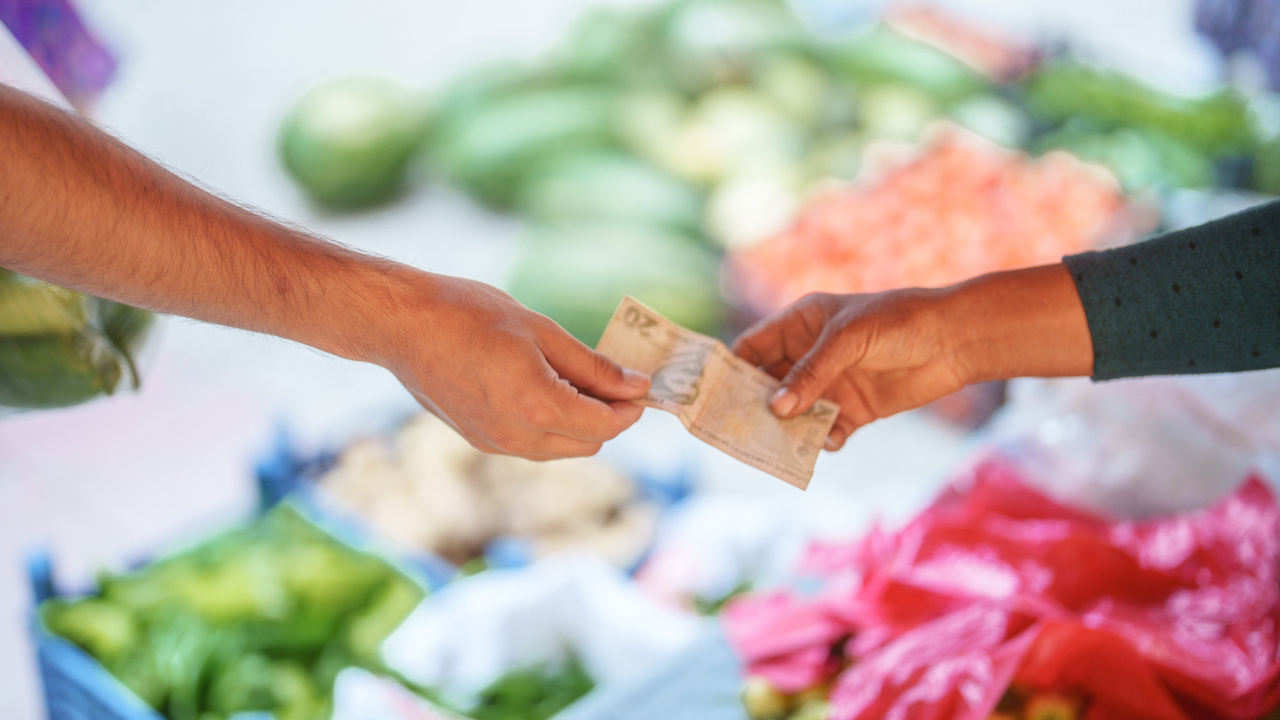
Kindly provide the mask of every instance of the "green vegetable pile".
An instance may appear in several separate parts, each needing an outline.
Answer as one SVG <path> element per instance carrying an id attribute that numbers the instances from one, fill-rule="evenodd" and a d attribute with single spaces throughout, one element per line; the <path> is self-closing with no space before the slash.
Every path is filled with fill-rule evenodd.
<path id="1" fill-rule="evenodd" d="M 511 671 L 494 682 L 481 692 L 477 704 L 468 714 L 474 720 L 547 720 L 585 695 L 594 687 L 594 682 L 576 657 L 571 657 L 559 666 L 539 666 Z"/>
<path id="2" fill-rule="evenodd" d="M 1060 148 L 1111 168 L 1127 190 L 1233 184 L 1280 191 L 1280 141 L 1264 142 L 1242 96 L 1227 90 L 1200 99 L 1171 96 L 1125 76 L 1060 59 L 1019 80 L 999 85 L 946 52 L 882 26 L 844 37 L 819 37 L 802 24 L 783 0 L 668 0 L 640 8 L 597 7 L 581 17 L 555 51 L 533 63 L 500 63 L 476 69 L 434 94 L 426 124 L 420 110 L 405 110 L 402 125 L 424 127 L 417 150 L 424 168 L 493 210 L 521 215 L 530 223 L 508 287 L 518 299 L 554 318 L 585 342 L 594 343 L 621 295 L 633 294 L 659 311 L 703 332 L 717 332 L 726 317 L 717 282 L 722 249 L 756 241 L 783 229 L 810 192 L 824 180 L 853 178 L 869 143 L 879 140 L 916 142 L 929 122 L 944 117 L 1001 145 L 1043 152 Z M 386 175 L 363 180 L 368 162 L 345 159 L 332 165 L 336 186 L 397 187 L 411 170 L 400 162 L 405 145 L 394 143 L 396 162 L 380 163 Z M 290 161 L 296 176 L 321 201 L 326 194 Z"/>
<path id="3" fill-rule="evenodd" d="M 425 595 L 420 587 L 382 560 L 339 543 L 286 504 L 252 524 L 231 531 L 193 549 L 126 575 L 102 577 L 98 593 L 80 600 L 50 600 L 40 608 L 45 627 L 89 652 L 138 696 L 171 720 L 222 720 L 241 711 L 268 711 L 279 720 L 328 720 L 334 680 L 340 670 L 351 665 L 382 672 L 376 648 Z"/>
<path id="4" fill-rule="evenodd" d="M 1256 172 L 1245 178 L 1219 177 L 1224 161 L 1238 159 L 1250 163 L 1263 144 L 1244 99 L 1237 93 L 1226 89 L 1202 98 L 1183 98 L 1164 93 L 1127 76 L 1068 62 L 1044 67 L 1027 81 L 1025 89 L 1026 104 L 1032 116 L 1048 128 L 1033 144 L 1036 149 L 1065 149 L 1087 161 L 1102 163 L 1115 173 L 1127 190 L 1156 186 L 1177 187 L 1208 187 L 1217 184 L 1251 184 L 1262 191 L 1271 190 L 1264 175 Z"/>
<path id="5" fill-rule="evenodd" d="M 126 376 L 136 388 L 139 381 L 134 358 L 152 322 L 152 316 L 145 311 L 61 288 L 0 268 L 0 407 L 37 409 L 71 406 L 114 391 Z"/>

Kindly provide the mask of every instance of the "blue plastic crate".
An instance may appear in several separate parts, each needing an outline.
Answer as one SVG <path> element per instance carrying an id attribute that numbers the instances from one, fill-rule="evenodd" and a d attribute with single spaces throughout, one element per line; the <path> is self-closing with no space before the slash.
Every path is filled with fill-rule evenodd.
<path id="1" fill-rule="evenodd" d="M 49 632 L 40 618 L 39 607 L 45 600 L 66 595 L 55 585 L 52 559 L 42 551 L 30 557 L 27 564 L 29 579 L 36 606 L 31 616 L 31 631 L 44 698 L 47 720 L 166 720 L 163 716 L 145 703 L 86 652 L 68 641 Z M 449 563 L 420 555 L 408 556 L 388 550 L 357 525 L 339 516 L 329 514 L 322 506 L 309 502 L 306 497 L 296 495 L 288 500 L 290 505 L 315 526 L 353 548 L 376 554 L 429 591 L 442 587 L 457 572 Z"/>

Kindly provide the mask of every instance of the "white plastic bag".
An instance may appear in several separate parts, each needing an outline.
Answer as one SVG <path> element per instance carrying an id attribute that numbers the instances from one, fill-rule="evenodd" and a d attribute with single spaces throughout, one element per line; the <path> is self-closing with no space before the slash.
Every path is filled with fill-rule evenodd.
<path id="1" fill-rule="evenodd" d="M 1011 383 L 1009 401 L 988 430 L 997 450 L 1017 462 L 1034 481 L 1060 499 L 1105 512 L 1129 516 L 1162 514 L 1202 507 L 1231 490 L 1252 471 L 1260 471 L 1274 482 L 1280 469 L 1280 370 L 1236 374 L 1140 378 L 1097 383 L 1084 379 L 1056 380 L 1023 379 Z"/>
<path id="2" fill-rule="evenodd" d="M 692 641 L 700 625 L 699 619 L 649 600 L 622 572 L 598 557 L 582 553 L 564 553 L 519 570 L 490 570 L 457 582 L 428 597 L 382 645 L 386 664 L 414 682 L 441 689 L 450 700 L 466 708 L 478 692 L 507 672 L 519 668 L 559 662 L 572 652 L 598 684 L 627 681 L 641 676 Z"/>

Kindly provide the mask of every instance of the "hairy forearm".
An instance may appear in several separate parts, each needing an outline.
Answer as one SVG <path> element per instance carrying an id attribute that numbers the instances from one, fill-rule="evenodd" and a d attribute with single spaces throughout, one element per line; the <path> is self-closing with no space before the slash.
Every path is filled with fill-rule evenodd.
<path id="1" fill-rule="evenodd" d="M 977 382 L 1018 377 L 1057 377 L 1090 375 L 1093 367 L 1092 341 L 1083 307 L 1070 273 L 1064 265 L 1058 264 L 982 276 L 941 292 L 939 317 L 948 350 L 968 382 Z"/>
<path id="2" fill-rule="evenodd" d="M 149 309 L 281 336 L 353 359 L 377 360 L 376 353 L 365 340 L 380 308 L 395 307 L 403 278 L 424 275 L 399 264 L 366 256 L 260 216 L 194 186 L 80 118 L 0 84 L 0 266 L 89 293 Z"/>

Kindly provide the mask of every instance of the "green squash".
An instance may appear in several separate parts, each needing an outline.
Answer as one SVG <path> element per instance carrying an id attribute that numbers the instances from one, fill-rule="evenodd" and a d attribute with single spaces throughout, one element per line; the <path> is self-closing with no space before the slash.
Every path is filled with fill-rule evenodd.
<path id="1" fill-rule="evenodd" d="M 724 310 L 719 288 L 719 265 L 717 256 L 689 238 L 654 227 L 607 224 L 584 224 L 564 227 L 541 227 L 532 229 L 524 239 L 524 245 L 508 285 L 512 295 L 532 309 L 550 317 L 583 342 L 594 347 L 622 297 L 632 295 L 676 323 L 699 332 L 714 334 L 721 330 Z"/>
<path id="2" fill-rule="evenodd" d="M 615 94 L 607 88 L 589 85 L 572 85 L 499 96 L 459 114 L 433 134 L 428 159 L 431 167 L 487 205 L 504 210 L 512 206 L 527 175 L 542 162 L 570 151 L 609 147 L 616 144 L 614 130 Z"/>
<path id="3" fill-rule="evenodd" d="M 281 127 L 278 141 L 280 157 L 291 176 L 311 198 L 322 205 L 337 209 L 352 209 L 376 205 L 395 197 L 405 185 L 410 160 L 421 144 L 427 115 L 419 97 L 395 81 L 386 78 L 367 76 L 351 76 L 327 82 L 305 93 L 291 109 Z"/>
<path id="4" fill-rule="evenodd" d="M 596 151 L 570 154 L 553 159 L 531 172 L 517 196 L 517 207 L 521 214 L 535 221 L 551 224 L 560 224 L 588 221 L 619 221 L 660 226 L 682 232 L 696 232 L 700 221 L 701 195 L 696 189 L 638 158 L 618 152 Z"/>

